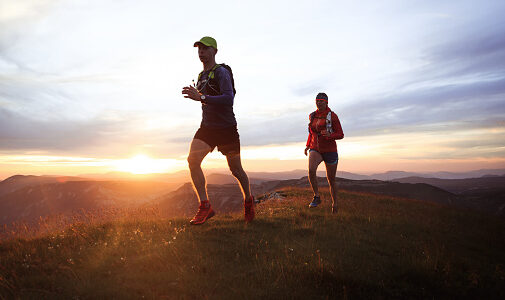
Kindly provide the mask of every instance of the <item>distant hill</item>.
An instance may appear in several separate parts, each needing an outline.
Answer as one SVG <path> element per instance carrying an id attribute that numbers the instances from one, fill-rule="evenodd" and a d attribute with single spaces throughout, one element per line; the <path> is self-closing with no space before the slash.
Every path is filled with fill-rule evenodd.
<path id="1" fill-rule="evenodd" d="M 67 176 L 44 176 L 22 175 L 16 175 L 8 178 L 0 182 L 0 196 L 10 193 L 27 186 L 39 185 L 43 184 L 52 183 L 60 183 L 70 181 L 77 181 L 90 180 L 86 178 Z"/>
<path id="2" fill-rule="evenodd" d="M 443 189 L 450 192 L 458 194 L 463 194 L 467 192 L 480 190 L 485 191 L 498 190 L 505 189 L 505 176 L 485 176 L 478 178 L 454 179 L 424 178 L 425 177 L 409 177 L 397 179 L 393 180 L 396 182 L 407 183 L 423 183 L 432 185 Z"/>
<path id="3" fill-rule="evenodd" d="M 378 173 L 370 175 L 368 179 L 389 180 L 394 180 L 402 178 L 411 177 L 435 178 L 444 179 L 460 179 L 473 178 L 487 176 L 500 176 L 505 175 L 505 169 L 482 169 L 478 170 L 464 172 L 438 172 L 420 173 L 416 172 L 394 171 L 390 171 L 382 173 Z"/>
<path id="4" fill-rule="evenodd" d="M 380 180 L 385 181 L 394 180 L 407 177 L 422 177 L 429 178 L 452 179 L 458 179 L 473 178 L 485 176 L 500 176 L 505 175 L 505 169 L 481 169 L 467 172 L 436 172 L 426 173 L 397 171 L 389 171 L 381 173 L 376 173 L 369 175 L 359 174 L 338 170 L 337 172 L 337 176 L 342 178 L 354 180 Z M 260 179 L 279 180 L 296 179 L 307 176 L 307 170 L 302 170 L 298 169 L 298 170 L 283 172 L 248 172 L 249 176 Z M 325 170 L 323 165 L 321 165 L 317 174 L 323 178 L 325 175 Z M 227 174 L 227 171 L 217 171 L 213 173 L 220 173 Z"/>
<path id="5" fill-rule="evenodd" d="M 224 184 L 236 184 L 237 180 L 230 174 L 224 174 L 212 173 L 214 174 L 207 175 L 206 178 L 206 182 L 209 184 L 221 185 Z M 252 184 L 256 184 L 264 182 L 269 180 L 270 179 L 260 178 L 254 178 L 256 177 L 249 176 L 249 182 Z"/>
<path id="6" fill-rule="evenodd" d="M 36 222 L 40 217 L 59 214 L 70 216 L 78 210 L 96 210 L 106 208 L 120 208 L 128 206 L 158 205 L 165 215 L 170 216 L 193 214 L 198 204 L 196 196 L 190 183 L 182 183 L 180 178 L 173 181 L 148 181 L 144 178 L 137 181 L 130 180 L 114 181 L 87 180 L 79 177 L 14 176 L 0 182 L 0 224 L 8 224 L 14 221 Z M 468 180 L 441 180 L 412 177 L 395 181 L 337 179 L 340 190 L 363 192 L 426 201 L 477 209 L 499 215 L 505 215 L 505 192 L 501 187 L 505 178 L 492 176 Z M 216 210 L 227 212 L 240 211 L 242 207 L 242 195 L 235 178 L 228 174 L 210 174 L 207 178 L 209 196 Z M 260 176 L 282 177 L 289 175 L 285 173 L 250 173 L 252 191 L 257 197 L 287 187 L 310 187 L 306 176 L 297 179 L 279 180 L 268 180 Z M 325 177 L 318 177 L 319 185 L 323 187 L 328 185 Z M 303 170 L 291 172 L 292 175 Z M 461 192 L 461 188 L 469 189 Z"/>
<path id="7" fill-rule="evenodd" d="M 408 177 L 418 177 L 448 179 L 458 179 L 473 178 L 485 176 L 500 176 L 505 175 L 505 169 L 482 169 L 465 172 L 431 172 L 425 173 L 400 171 L 389 171 L 380 173 L 376 173 L 369 175 L 352 173 L 340 170 L 337 171 L 337 176 L 343 178 L 355 180 L 393 180 Z M 79 177 L 96 179 L 97 180 L 134 180 L 157 181 L 166 181 L 183 183 L 190 181 L 190 175 L 188 170 L 184 170 L 172 173 L 165 173 L 138 175 L 125 172 L 112 172 L 104 174 L 88 174 L 80 175 Z M 246 171 L 249 176 L 258 180 L 279 180 L 296 179 L 307 175 L 307 169 L 294 169 L 296 170 L 277 172 L 256 172 Z M 230 175 L 229 169 L 218 168 L 216 169 L 205 169 L 204 172 L 207 176 L 214 174 Z M 318 176 L 325 176 L 324 166 L 322 164 L 318 172 Z"/>
<path id="8" fill-rule="evenodd" d="M 494 214 L 505 215 L 505 176 L 485 176 L 478 178 L 456 179 L 423 178 L 421 177 L 408 177 L 395 180 L 396 182 L 416 184 L 422 183 L 432 185 L 453 193 L 457 195 L 459 204 L 466 207 L 483 210 L 494 213 Z"/>
<path id="9" fill-rule="evenodd" d="M 362 192 L 427 201 L 450 205 L 458 205 L 458 198 L 454 194 L 433 186 L 426 184 L 407 184 L 395 182 L 388 182 L 376 180 L 350 180 L 341 178 L 337 178 L 339 188 L 343 190 Z M 187 215 L 191 215 L 196 210 L 198 205 L 197 198 L 190 183 L 187 183 L 175 191 L 161 197 L 153 200 L 152 203 L 159 203 L 162 211 L 165 211 L 168 216 Z M 216 210 L 226 212 L 241 211 L 243 198 L 239 186 L 235 183 L 233 184 L 217 185 L 208 184 L 208 194 L 212 204 Z M 310 187 L 307 176 L 298 179 L 265 181 L 260 183 L 251 185 L 251 189 L 257 198 L 263 194 L 268 193 L 285 188 L 306 188 Z M 326 178 L 318 177 L 319 186 L 324 187 L 328 186 Z"/>
<path id="10" fill-rule="evenodd" d="M 157 205 L 164 216 L 186 216 L 193 215 L 198 208 L 198 200 L 191 184 L 187 183 L 176 190 L 153 200 L 147 205 Z M 239 211 L 243 209 L 243 197 L 240 189 L 237 184 L 216 185 L 210 184 L 207 186 L 208 190 L 208 195 L 214 209 L 215 210 L 220 213 Z"/>
<path id="11" fill-rule="evenodd" d="M 53 183 L 41 183 L 37 179 L 35 184 L 16 189 L 12 192 L 3 194 L 0 198 L 0 224 L 9 224 L 16 221 L 37 222 L 40 217 L 59 215 L 70 216 L 78 212 L 93 211 L 109 208 L 120 208 L 138 206 L 174 189 L 174 184 L 154 182 L 132 181 L 68 181 Z M 25 178 L 16 178 L 23 180 Z"/>
<path id="12" fill-rule="evenodd" d="M 350 191 L 364 192 L 382 195 L 407 198 L 439 203 L 446 204 L 457 204 L 457 196 L 442 189 L 426 184 L 408 184 L 376 180 L 352 180 L 341 178 L 337 178 L 338 189 Z M 285 187 L 310 187 L 307 176 L 294 180 L 279 181 L 269 189 L 277 189 Z M 328 186 L 326 178 L 318 177 L 318 185 L 322 187 Z M 269 182 L 262 185 L 271 184 L 275 182 Z"/>

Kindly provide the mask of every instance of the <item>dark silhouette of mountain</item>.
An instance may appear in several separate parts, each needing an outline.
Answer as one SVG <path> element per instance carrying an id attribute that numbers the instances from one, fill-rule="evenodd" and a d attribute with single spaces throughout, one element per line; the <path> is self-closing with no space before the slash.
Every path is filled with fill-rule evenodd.
<path id="1" fill-rule="evenodd" d="M 43 184 L 52 183 L 60 183 L 70 181 L 77 181 L 90 180 L 90 179 L 78 177 L 66 176 L 45 176 L 23 175 L 14 175 L 0 182 L 0 196 L 10 193 L 27 186 L 39 185 Z"/>
<path id="2" fill-rule="evenodd" d="M 439 172 L 421 173 L 413 172 L 395 171 L 391 171 L 370 175 L 370 179 L 387 180 L 394 180 L 402 178 L 411 177 L 437 178 L 442 179 L 461 179 L 474 178 L 492 175 L 500 176 L 505 175 L 505 169 L 482 169 L 465 172 Z"/>
<path id="3" fill-rule="evenodd" d="M 362 192 L 428 201 L 445 204 L 457 204 L 457 196 L 441 189 L 427 184 L 407 184 L 395 182 L 388 182 L 376 180 L 350 180 L 341 178 L 337 178 L 338 184 L 341 189 L 345 190 Z M 177 190 L 152 201 L 152 203 L 157 203 L 161 209 L 167 216 L 184 215 L 188 216 L 194 214 L 198 206 L 198 201 L 195 193 L 190 183 L 186 183 Z M 208 195 L 214 209 L 219 212 L 224 212 L 241 211 L 243 208 L 243 198 L 238 184 L 213 185 L 209 183 L 208 188 Z M 303 177 L 298 179 L 265 181 L 258 184 L 251 184 L 252 191 L 256 196 L 256 198 L 262 198 L 262 194 L 270 193 L 282 188 L 291 187 L 300 187 L 305 188 L 310 186 L 307 177 Z M 318 177 L 318 182 L 321 187 L 328 186 L 326 178 Z"/>
<path id="4" fill-rule="evenodd" d="M 394 180 L 407 177 L 418 177 L 448 179 L 458 179 L 473 178 L 485 176 L 500 176 L 505 175 L 505 169 L 482 169 L 466 172 L 435 172 L 427 173 L 396 171 L 390 171 L 368 175 L 359 174 L 343 171 L 337 171 L 337 176 L 343 178 L 355 180 Z M 112 172 L 104 174 L 90 174 L 80 175 L 80 177 L 96 179 L 97 180 L 134 180 L 157 181 L 166 181 L 183 183 L 190 181 L 190 175 L 188 170 L 183 170 L 178 172 L 170 173 L 148 174 L 138 175 L 125 172 Z M 303 169 L 296 169 L 291 171 L 273 172 L 251 172 L 246 170 L 249 177 L 259 180 L 278 180 L 297 179 L 307 175 L 307 170 Z M 213 174 L 231 175 L 228 169 L 219 168 L 217 169 L 208 169 L 204 170 L 205 175 L 209 176 Z M 321 167 L 318 172 L 318 176 L 325 177 L 325 172 L 324 167 Z M 225 181 L 231 182 L 230 178 Z"/>
<path id="5" fill-rule="evenodd" d="M 342 178 L 354 180 L 368 180 L 372 179 L 370 176 L 366 175 L 357 174 L 349 172 L 341 171 L 337 170 L 337 172 L 336 176 Z M 318 176 L 324 177 L 326 173 L 322 172 L 318 172 Z"/>
<path id="6" fill-rule="evenodd" d="M 457 196 L 442 189 L 422 183 L 418 184 L 406 184 L 402 183 L 376 180 L 352 180 L 341 178 L 337 178 L 337 182 L 339 189 L 353 191 L 362 192 L 385 195 L 440 203 L 445 204 L 454 204 L 457 199 Z M 278 181 L 277 184 L 270 187 L 265 187 L 266 190 L 273 190 L 288 186 L 295 187 L 310 187 L 307 176 L 302 178 L 293 180 Z M 328 186 L 326 178 L 318 177 L 318 186 Z M 274 182 L 268 182 L 268 184 L 272 184 Z"/>
<path id="7" fill-rule="evenodd" d="M 505 175 L 505 169 L 481 169 L 472 171 L 456 173 L 457 172 L 438 172 L 426 173 L 397 171 L 390 171 L 368 175 L 359 174 L 343 171 L 337 171 L 337 176 L 342 178 L 354 180 L 383 180 L 381 181 L 395 180 L 400 178 L 411 177 L 439 178 L 444 179 L 458 179 L 473 178 L 485 176 L 500 176 Z M 298 169 L 298 170 L 283 172 L 248 172 L 248 175 L 260 179 L 278 180 L 297 179 L 307 175 L 307 170 L 302 170 Z M 318 176 L 325 177 L 325 171 L 324 167 L 320 167 L 319 171 L 317 172 Z"/>
<path id="8" fill-rule="evenodd" d="M 136 206 L 151 200 L 175 188 L 174 184 L 154 182 L 132 181 L 68 181 L 59 183 L 45 183 L 26 186 L 9 193 L 0 196 L 0 224 L 9 224 L 15 221 L 35 222 L 41 217 L 56 215 L 71 215 L 81 210 L 87 211 L 108 208 L 120 208 Z"/>
<path id="9" fill-rule="evenodd" d="M 176 216 L 181 215 L 186 216 L 193 215 L 198 208 L 198 200 L 191 184 L 187 183 L 176 190 L 153 201 L 151 203 L 158 205 L 162 214 L 169 216 Z M 239 211 L 243 209 L 243 197 L 240 188 L 237 184 L 231 184 L 217 185 L 209 184 L 207 186 L 209 199 L 211 200 L 212 207 L 216 212 L 223 213 L 235 211 Z"/>
<path id="10" fill-rule="evenodd" d="M 230 174 L 220 174 L 212 173 L 214 174 L 207 175 L 206 178 L 206 182 L 209 184 L 219 185 L 226 184 L 233 184 L 237 183 L 237 180 Z M 249 176 L 249 180 L 251 184 L 259 184 L 266 181 L 269 181 L 269 179 L 261 178 L 257 178 Z"/>
<path id="11" fill-rule="evenodd" d="M 482 177 L 488 175 L 494 175 L 501 176 L 505 175 L 505 169 L 478 169 L 480 170 L 476 170 L 465 172 L 437 172 L 426 174 L 429 176 L 422 176 L 425 177 L 433 177 L 443 179 L 458 179 L 475 178 Z"/>
<path id="12" fill-rule="evenodd" d="M 180 178 L 173 182 L 165 181 L 161 182 L 141 180 L 137 181 L 93 181 L 70 177 L 13 176 L 0 183 L 0 224 L 8 224 L 14 221 L 24 220 L 30 222 L 36 221 L 40 217 L 58 214 L 70 215 L 79 210 L 95 210 L 105 208 L 139 207 L 143 205 L 159 205 L 162 211 L 169 215 L 190 215 L 194 213 L 198 205 L 196 196 L 190 183 L 180 184 Z M 505 215 L 505 191 L 502 187 L 505 177 L 493 177 L 459 180 L 451 180 L 429 179 L 418 177 L 405 178 L 399 181 L 355 180 L 337 178 L 339 188 L 345 190 L 385 195 L 460 206 L 487 211 L 494 214 Z M 214 208 L 220 212 L 237 211 L 242 210 L 242 194 L 236 181 L 231 175 L 211 174 L 208 178 L 208 194 Z M 308 178 L 305 176 L 297 179 L 279 180 L 267 180 L 263 178 L 251 177 L 251 188 L 257 198 L 263 194 L 274 192 L 285 187 L 309 187 Z M 320 186 L 327 186 L 326 178 L 318 177 Z M 253 175 L 269 175 L 266 173 Z"/>
<path id="13" fill-rule="evenodd" d="M 408 183 L 424 183 L 432 185 L 453 193 L 460 194 L 467 192 L 479 190 L 484 191 L 505 189 L 505 176 L 486 176 L 477 178 L 457 179 L 444 179 L 434 178 L 414 177 L 410 177 L 402 178 L 394 180 L 395 182 Z"/>
<path id="14" fill-rule="evenodd" d="M 389 180 L 393 180 L 399 178 L 410 177 L 417 176 L 422 177 L 426 176 L 425 174 L 409 172 L 399 171 L 388 171 L 386 172 L 373 174 L 369 176 L 369 179 L 382 180 L 386 181 Z"/>
<path id="15" fill-rule="evenodd" d="M 248 175 L 259 179 L 266 180 L 279 180 L 298 179 L 302 177 L 307 176 L 308 171 L 306 170 L 297 169 L 297 170 L 282 172 L 247 172 Z M 360 180 L 371 179 L 370 176 L 357 174 L 343 171 L 337 171 L 337 176 L 339 177 L 356 180 Z M 317 173 L 318 176 L 325 177 L 326 172 L 323 166 Z"/>
<path id="16" fill-rule="evenodd" d="M 447 191 L 454 193 L 458 196 L 458 203 L 463 206 L 470 208 L 483 210 L 500 215 L 505 215 L 505 176 L 496 176 L 493 175 L 476 178 L 458 179 L 443 179 L 433 178 L 411 177 L 403 178 L 395 180 L 395 181 L 403 183 L 409 183 L 416 184 L 423 183 L 438 187 Z"/>

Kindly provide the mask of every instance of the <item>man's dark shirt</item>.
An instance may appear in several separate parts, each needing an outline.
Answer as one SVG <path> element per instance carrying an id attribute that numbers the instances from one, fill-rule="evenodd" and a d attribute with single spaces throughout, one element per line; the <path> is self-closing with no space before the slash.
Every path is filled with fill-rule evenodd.
<path id="1" fill-rule="evenodd" d="M 230 73 L 225 67 L 219 67 L 214 70 L 214 80 L 210 82 L 217 82 L 218 86 L 213 86 L 210 84 L 205 84 L 208 79 L 209 71 L 204 72 L 200 77 L 197 85 L 197 89 L 206 96 L 206 100 L 202 104 L 202 118 L 201 127 L 212 128 L 225 128 L 238 125 L 237 124 L 233 110 L 234 96 Z"/>

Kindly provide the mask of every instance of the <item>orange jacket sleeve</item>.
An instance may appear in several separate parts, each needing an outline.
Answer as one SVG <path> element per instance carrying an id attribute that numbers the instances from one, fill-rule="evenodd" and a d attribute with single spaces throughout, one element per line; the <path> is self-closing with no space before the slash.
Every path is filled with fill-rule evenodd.
<path id="1" fill-rule="evenodd" d="M 309 133 L 306 145 L 306 147 L 309 147 L 310 145 L 311 140 L 312 136 L 312 130 L 310 129 L 310 125 L 311 121 L 310 114 L 309 116 L 309 124 L 308 129 L 309 127 Z"/>

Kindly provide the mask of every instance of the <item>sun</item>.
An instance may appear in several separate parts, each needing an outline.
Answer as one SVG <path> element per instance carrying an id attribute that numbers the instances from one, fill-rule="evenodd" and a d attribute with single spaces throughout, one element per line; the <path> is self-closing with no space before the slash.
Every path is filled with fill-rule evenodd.
<path id="1" fill-rule="evenodd" d="M 173 160 L 165 159 L 153 159 L 148 156 L 143 154 L 139 154 L 131 158 L 122 160 L 118 160 L 115 164 L 115 168 L 117 171 L 128 172 L 135 174 L 140 174 L 161 173 L 169 171 L 178 163 Z"/>

